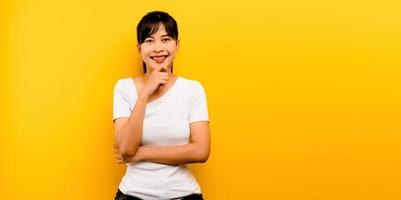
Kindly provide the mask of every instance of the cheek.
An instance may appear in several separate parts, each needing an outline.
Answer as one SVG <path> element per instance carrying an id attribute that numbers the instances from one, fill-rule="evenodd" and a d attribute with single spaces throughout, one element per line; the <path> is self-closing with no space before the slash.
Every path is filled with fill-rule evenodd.
<path id="1" fill-rule="evenodd" d="M 140 54 L 143 60 L 144 59 L 150 59 L 149 56 L 150 56 L 150 52 L 145 49 L 142 49 L 140 53 Z"/>
<path id="2" fill-rule="evenodd" d="M 174 47 L 170 47 L 172 48 L 169 48 L 169 51 L 171 55 L 175 56 L 177 52 L 178 49 Z"/>

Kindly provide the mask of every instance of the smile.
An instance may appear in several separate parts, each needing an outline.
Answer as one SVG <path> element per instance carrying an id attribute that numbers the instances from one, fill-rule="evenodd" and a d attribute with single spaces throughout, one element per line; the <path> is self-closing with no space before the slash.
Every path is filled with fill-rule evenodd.
<path id="1" fill-rule="evenodd" d="M 169 55 L 164 55 L 162 56 L 150 56 L 151 59 L 157 62 L 163 62 L 168 56 Z"/>

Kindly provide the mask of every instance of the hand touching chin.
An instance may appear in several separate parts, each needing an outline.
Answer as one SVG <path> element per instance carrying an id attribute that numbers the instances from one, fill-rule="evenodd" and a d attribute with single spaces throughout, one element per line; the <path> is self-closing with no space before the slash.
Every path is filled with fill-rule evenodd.
<path id="1" fill-rule="evenodd" d="M 168 70 L 168 66 L 170 62 L 170 60 L 164 60 L 164 61 L 160 63 L 154 62 L 152 62 L 151 69 L 153 70 L 159 67 L 160 67 L 164 68 L 160 71 L 162 72 L 167 72 Z"/>

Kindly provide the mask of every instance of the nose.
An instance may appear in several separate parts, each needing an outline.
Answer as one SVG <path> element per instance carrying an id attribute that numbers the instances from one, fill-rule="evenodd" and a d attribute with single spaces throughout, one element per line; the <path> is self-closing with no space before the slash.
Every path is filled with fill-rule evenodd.
<path id="1" fill-rule="evenodd" d="M 155 52 L 159 52 L 163 51 L 163 43 L 160 41 L 156 40 L 154 43 L 154 46 L 153 51 Z"/>

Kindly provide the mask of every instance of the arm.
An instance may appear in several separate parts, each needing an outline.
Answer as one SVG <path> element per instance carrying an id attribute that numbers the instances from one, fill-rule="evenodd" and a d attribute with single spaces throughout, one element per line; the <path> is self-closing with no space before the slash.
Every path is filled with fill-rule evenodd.
<path id="1" fill-rule="evenodd" d="M 146 105 L 151 95 L 162 85 L 166 84 L 169 77 L 167 72 L 161 72 L 164 66 L 159 66 L 150 73 L 145 79 L 145 83 L 139 94 L 133 110 L 129 118 L 120 118 L 115 121 L 115 137 L 114 152 L 118 163 L 121 163 L 121 161 L 133 156 L 137 151 L 142 139 L 142 135 L 144 118 L 145 113 Z"/>
<path id="2" fill-rule="evenodd" d="M 202 163 L 206 162 L 209 156 L 210 152 L 210 137 L 209 122 L 205 121 L 198 121 L 190 124 L 190 141 L 188 144 L 175 146 L 162 147 L 152 146 L 141 146 L 135 155 L 125 160 L 124 162 L 128 162 L 149 161 L 164 164 L 173 165 L 177 165 L 187 163 Z"/>
<path id="3" fill-rule="evenodd" d="M 128 118 L 119 118 L 115 120 L 115 142 L 114 147 L 116 152 L 115 153 L 120 155 L 123 158 L 129 157 L 135 154 L 140 144 L 142 136 L 142 132 L 144 116 L 147 100 L 147 96 L 139 96 L 130 117 Z"/>

